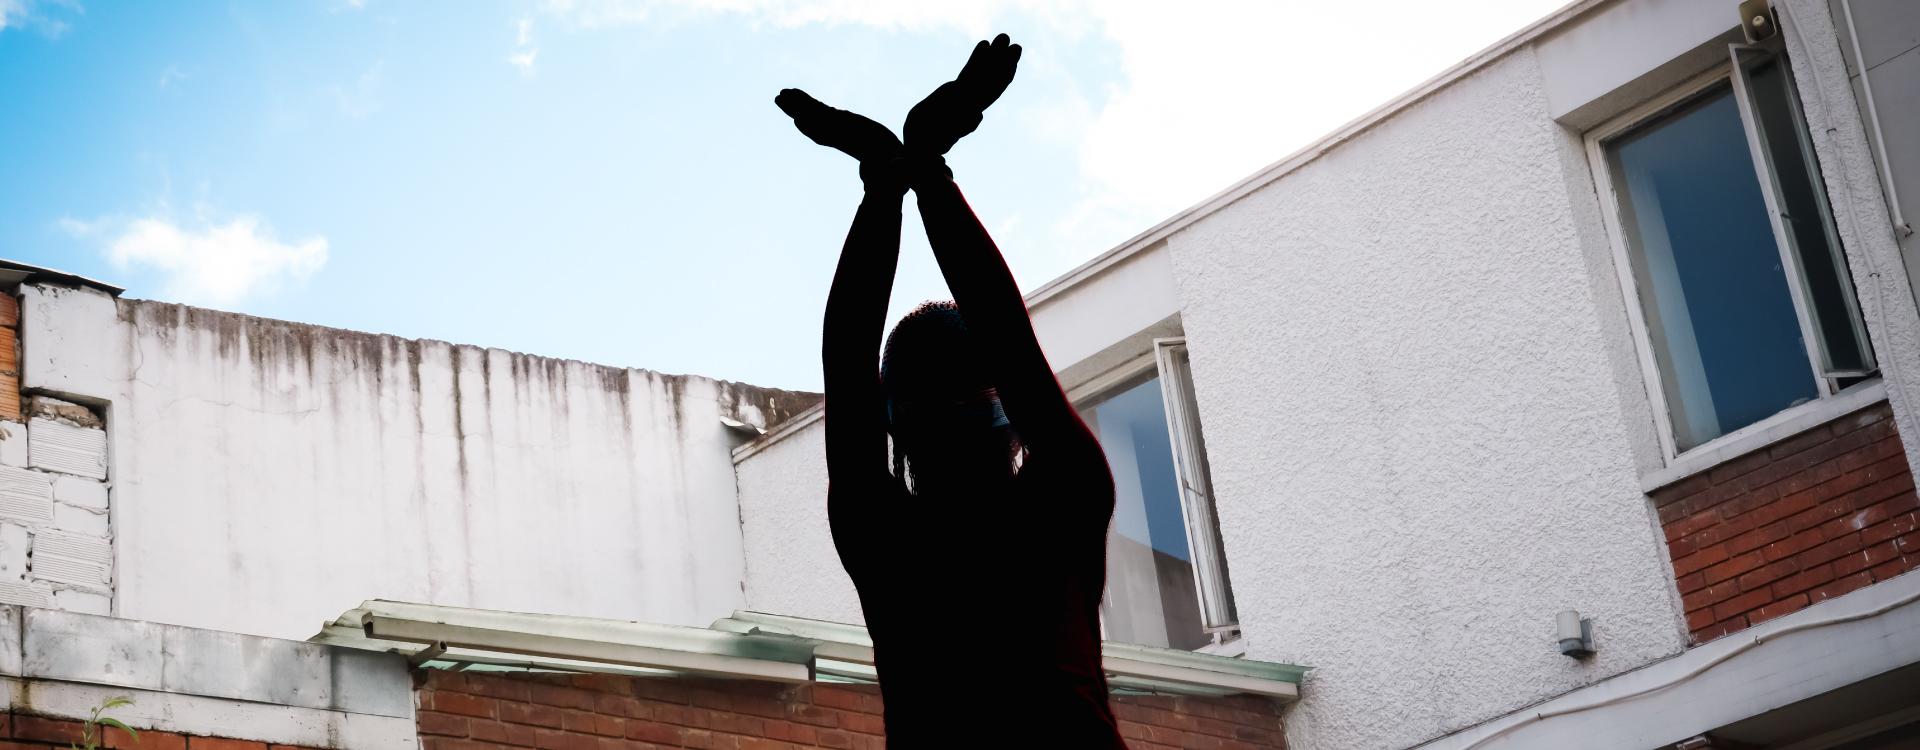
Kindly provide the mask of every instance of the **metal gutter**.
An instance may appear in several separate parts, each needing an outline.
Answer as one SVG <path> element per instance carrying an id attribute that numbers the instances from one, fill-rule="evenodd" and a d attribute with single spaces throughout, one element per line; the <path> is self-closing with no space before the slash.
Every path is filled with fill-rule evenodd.
<path id="1" fill-rule="evenodd" d="M 13 284 L 29 280 L 43 280 L 68 285 L 90 288 L 105 292 L 111 296 L 118 297 L 125 291 L 122 287 L 86 277 L 57 270 L 6 259 L 0 259 L 0 284 Z"/>
<path id="2" fill-rule="evenodd" d="M 740 610 L 704 629 L 605 619 L 509 612 L 372 600 L 327 624 L 310 641 L 403 654 L 417 667 L 586 672 L 658 677 L 687 674 L 792 683 L 819 682 L 877 682 L 872 642 L 864 626 Z M 1243 694 L 1260 695 L 1287 702 L 1297 700 L 1304 667 L 1126 644 L 1104 643 L 1102 662 L 1112 688 L 1119 691 L 1212 696 Z M 966 666 L 963 641 L 956 662 L 956 682 Z"/>

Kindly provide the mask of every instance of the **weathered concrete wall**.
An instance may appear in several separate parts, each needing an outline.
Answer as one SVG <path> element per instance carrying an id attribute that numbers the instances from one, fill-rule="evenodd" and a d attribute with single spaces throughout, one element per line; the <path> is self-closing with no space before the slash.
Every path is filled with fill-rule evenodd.
<path id="1" fill-rule="evenodd" d="M 138 747 L 160 749 L 192 747 L 225 750 L 266 750 L 277 747 L 353 750 L 412 750 L 418 747 L 410 675 L 405 660 L 393 654 L 42 609 L 0 606 L 0 724 L 11 749 L 79 744 L 81 723 L 109 698 L 126 698 L 133 702 L 104 712 L 140 732 Z M 103 747 L 134 747 L 128 738 L 110 735 Z"/>
<path id="2" fill-rule="evenodd" d="M 705 625 L 742 604 L 742 561 L 727 417 L 763 426 L 811 405 L 812 397 L 711 380 L 316 327 L 47 286 L 24 289 L 25 386 L 97 404 L 107 414 L 120 616 L 271 636 L 300 637 L 364 599 L 376 597 L 469 606 Z"/>

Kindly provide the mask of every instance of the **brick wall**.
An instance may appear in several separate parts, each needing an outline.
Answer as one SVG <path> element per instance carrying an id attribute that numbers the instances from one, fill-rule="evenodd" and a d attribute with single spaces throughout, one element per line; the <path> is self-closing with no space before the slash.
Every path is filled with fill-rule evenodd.
<path id="1" fill-rule="evenodd" d="M 1882 402 L 1653 492 L 1693 641 L 1699 644 L 1920 567 L 1920 534 L 1916 534 L 1915 486 L 1888 405 Z"/>
<path id="2" fill-rule="evenodd" d="M 0 420 L 22 422 L 22 412 L 20 396 L 20 378 L 18 350 L 19 301 L 11 292 L 0 291 Z"/>
<path id="3" fill-rule="evenodd" d="M 0 713 L 0 750 L 48 750 L 55 747 L 64 750 L 80 743 L 84 727 L 83 722 L 15 713 Z M 137 740 L 118 730 L 107 729 L 100 736 L 100 747 L 118 750 L 243 750 L 319 750 L 300 746 L 271 744 L 256 741 L 139 730 Z"/>
<path id="4" fill-rule="evenodd" d="M 795 750 L 802 748 L 873 750 L 884 747 L 880 697 L 876 687 L 816 684 L 796 686 L 744 681 L 627 678 L 605 675 L 452 672 L 429 669 L 416 693 L 423 750 L 481 750 L 485 748 L 530 747 L 545 750 L 653 750 L 657 748 L 701 748 L 717 750 Z M 1203 749 L 1212 750 L 1255 750 L 1284 747 L 1278 706 L 1267 700 L 1248 697 L 1219 698 L 1115 696 L 1112 704 L 1133 750 Z M 994 722 L 990 694 L 956 686 L 954 706 L 958 737 L 977 736 L 982 747 L 1019 747 L 1018 727 Z"/>

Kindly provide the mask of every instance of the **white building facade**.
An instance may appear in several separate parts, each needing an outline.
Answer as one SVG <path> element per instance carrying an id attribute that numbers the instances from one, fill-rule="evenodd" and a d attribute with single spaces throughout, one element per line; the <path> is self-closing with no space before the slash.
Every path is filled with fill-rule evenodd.
<path id="1" fill-rule="evenodd" d="M 1912 462 L 1920 429 L 1920 321 L 1911 280 L 1920 260 L 1910 221 L 1920 207 L 1920 4 L 1898 0 L 1580 0 L 1327 137 L 1028 295 L 1036 328 L 1069 393 L 1105 445 L 1118 487 L 1104 616 L 1108 641 L 1311 667 L 1282 720 L 1293 748 L 1896 748 L 1920 735 L 1920 563 Z M 0 363 L 22 403 L 0 408 L 0 573 L 0 602 L 276 638 L 300 638 L 366 599 L 703 627 L 742 610 L 859 624 L 862 614 L 827 533 L 821 422 L 814 395 L 295 324 L 117 297 L 118 289 L 37 269 L 8 268 L 19 347 Z"/>

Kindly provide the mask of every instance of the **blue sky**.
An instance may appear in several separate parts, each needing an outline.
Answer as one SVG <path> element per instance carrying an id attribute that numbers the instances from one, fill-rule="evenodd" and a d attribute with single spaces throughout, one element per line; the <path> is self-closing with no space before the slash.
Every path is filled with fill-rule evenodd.
<path id="1" fill-rule="evenodd" d="M 801 138 L 770 101 L 788 85 L 895 126 L 914 101 L 956 72 L 974 40 L 1004 30 L 1025 46 L 1019 77 L 982 126 L 950 156 L 958 178 L 1026 288 L 1037 286 L 1284 155 L 1557 7 L 1560 0 L 1493 0 L 1469 9 L 1437 3 L 1348 4 L 1293 2 L 1163 4 L 1045 0 L 921 3 L 848 0 L 566 0 L 475 2 L 108 3 L 0 0 L 0 256 L 111 280 L 129 294 L 326 325 L 797 388 L 818 388 L 818 316 L 859 187 L 854 164 Z M 894 312 L 946 295 L 910 207 Z"/>

